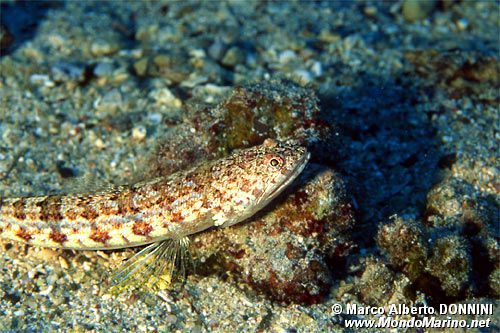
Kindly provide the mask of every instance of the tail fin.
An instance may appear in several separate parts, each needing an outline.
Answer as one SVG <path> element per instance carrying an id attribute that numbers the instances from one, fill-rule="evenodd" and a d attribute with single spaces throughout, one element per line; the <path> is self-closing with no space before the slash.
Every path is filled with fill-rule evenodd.
<path id="1" fill-rule="evenodd" d="M 114 275 L 111 280 L 111 285 L 110 292 L 114 294 L 118 294 L 128 290 L 138 289 L 145 286 L 146 288 L 151 290 L 166 289 L 171 286 L 174 275 L 185 277 L 186 273 L 186 263 L 193 262 L 188 249 L 189 243 L 189 239 L 185 237 L 180 239 L 168 239 L 164 241 L 151 244 L 140 251 L 127 261 Z"/>

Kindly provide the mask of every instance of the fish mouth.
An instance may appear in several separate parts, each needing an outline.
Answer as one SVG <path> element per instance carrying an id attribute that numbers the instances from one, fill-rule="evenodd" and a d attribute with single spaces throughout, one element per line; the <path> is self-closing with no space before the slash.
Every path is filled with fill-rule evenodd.
<path id="1" fill-rule="evenodd" d="M 303 170 L 307 164 L 310 158 L 310 153 L 306 152 L 297 162 L 295 167 L 289 174 L 289 176 L 284 179 L 281 184 L 277 185 L 275 189 L 270 192 L 266 198 L 263 203 L 264 205 L 268 203 L 281 193 L 284 189 L 294 181 Z"/>

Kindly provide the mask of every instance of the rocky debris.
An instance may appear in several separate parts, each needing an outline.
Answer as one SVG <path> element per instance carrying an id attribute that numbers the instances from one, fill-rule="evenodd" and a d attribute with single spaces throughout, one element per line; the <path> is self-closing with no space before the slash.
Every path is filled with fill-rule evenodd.
<path id="1" fill-rule="evenodd" d="M 353 245 L 349 235 L 354 225 L 353 209 L 347 198 L 343 180 L 329 168 L 310 163 L 293 187 L 261 213 L 244 223 L 236 225 L 230 228 L 218 229 L 196 235 L 193 242 L 194 253 L 197 258 L 196 268 L 203 274 L 216 274 L 223 276 L 227 271 L 232 278 L 248 284 L 258 291 L 266 294 L 273 300 L 286 303 L 290 302 L 312 304 L 322 302 L 332 283 L 332 270 L 344 268 L 330 265 L 335 262 L 341 262 L 351 252 Z"/>

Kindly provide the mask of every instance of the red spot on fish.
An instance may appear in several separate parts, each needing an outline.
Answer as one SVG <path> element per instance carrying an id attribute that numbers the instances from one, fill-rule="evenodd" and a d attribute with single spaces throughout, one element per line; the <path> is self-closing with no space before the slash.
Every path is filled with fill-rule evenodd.
<path id="1" fill-rule="evenodd" d="M 99 242 L 105 244 L 111 237 L 107 231 L 105 231 L 97 229 L 98 230 L 93 230 L 89 238 L 96 242 Z"/>
<path id="2" fill-rule="evenodd" d="M 143 236 L 147 236 L 153 229 L 151 225 L 143 221 L 137 221 L 139 222 L 135 222 L 132 228 L 132 232 L 136 235 Z"/>
<path id="3" fill-rule="evenodd" d="M 22 228 L 21 228 L 16 232 L 16 236 L 17 236 L 25 241 L 28 241 L 32 239 L 32 238 L 31 234 L 24 229 Z"/>
<path id="4" fill-rule="evenodd" d="M 55 242 L 58 243 L 62 244 L 67 241 L 67 235 L 57 231 L 52 231 L 49 236 L 50 239 Z"/>
<path id="5" fill-rule="evenodd" d="M 184 221 L 184 219 L 181 214 L 182 213 L 177 212 L 173 212 L 171 215 L 171 221 L 174 223 L 180 223 Z"/>

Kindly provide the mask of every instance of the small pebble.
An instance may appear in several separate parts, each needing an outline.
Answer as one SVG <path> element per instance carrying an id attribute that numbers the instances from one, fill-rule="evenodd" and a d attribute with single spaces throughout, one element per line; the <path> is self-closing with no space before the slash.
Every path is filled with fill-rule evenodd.
<path id="1" fill-rule="evenodd" d="M 94 143 L 95 147 L 99 149 L 103 149 L 107 146 L 106 145 L 102 139 L 98 138 L 94 141 Z"/>
<path id="2" fill-rule="evenodd" d="M 85 261 L 82 265 L 83 270 L 86 272 L 87 272 L 91 271 L 92 267 L 90 263 L 87 261 Z"/>
<path id="3" fill-rule="evenodd" d="M 465 18 L 461 18 L 455 22 L 456 26 L 459 31 L 463 31 L 467 29 L 469 24 L 468 20 Z"/>
<path id="4" fill-rule="evenodd" d="M 38 257 L 42 260 L 47 261 L 49 262 L 54 260 L 59 257 L 59 253 L 56 250 L 48 248 L 43 248 L 38 252 L 36 252 L 37 257 Z"/>
<path id="5" fill-rule="evenodd" d="M 224 53 L 227 49 L 227 45 L 225 45 L 222 41 L 218 40 L 217 40 L 213 43 L 212 43 L 208 49 L 208 55 L 215 60 L 219 60 L 223 57 Z"/>
<path id="6" fill-rule="evenodd" d="M 308 83 L 312 81 L 313 77 L 311 73 L 311 72 L 308 71 L 303 69 L 298 69 L 293 72 L 293 74 L 296 76 L 304 83 Z"/>
<path id="7" fill-rule="evenodd" d="M 147 72 L 149 60 L 148 58 L 144 58 L 135 62 L 133 65 L 134 70 L 137 75 L 141 76 L 145 76 Z"/>
<path id="8" fill-rule="evenodd" d="M 48 288 L 39 292 L 39 295 L 44 296 L 48 296 L 51 292 L 53 290 L 53 286 L 51 285 L 49 286 L 48 287 Z"/>
<path id="9" fill-rule="evenodd" d="M 222 60 L 221 59 L 222 64 L 228 66 L 233 67 L 237 65 L 237 64 L 241 64 L 244 63 L 245 59 L 245 55 L 243 51 L 240 48 L 236 47 L 231 47 L 225 54 Z"/>
<path id="10" fill-rule="evenodd" d="M 114 64 L 110 62 L 100 62 L 102 63 L 98 63 L 93 72 L 95 76 L 102 77 L 110 77 L 112 76 L 115 69 L 116 68 Z"/>
<path id="11" fill-rule="evenodd" d="M 59 257 L 59 262 L 62 269 L 65 270 L 69 269 L 69 267 L 70 267 L 68 262 L 64 257 L 60 256 Z"/>
<path id="12" fill-rule="evenodd" d="M 369 5 L 371 6 L 366 6 L 364 9 L 364 14 L 368 17 L 375 17 L 377 13 L 377 8 L 374 6 L 373 6 Z"/>
<path id="13" fill-rule="evenodd" d="M 318 77 L 322 75 L 323 74 L 322 63 L 318 61 L 317 61 L 312 65 L 311 70 L 314 75 L 314 76 Z"/>
<path id="14" fill-rule="evenodd" d="M 106 42 L 107 41 L 97 41 L 91 44 L 91 53 L 96 56 L 110 55 L 111 54 L 115 53 L 119 49 L 118 45 Z"/>
<path id="15" fill-rule="evenodd" d="M 32 74 L 29 79 L 30 83 L 35 85 L 47 87 L 54 87 L 55 85 L 55 83 L 51 80 L 50 79 L 48 75 L 42 74 Z"/>
<path id="16" fill-rule="evenodd" d="M 140 125 L 135 127 L 132 130 L 132 137 L 134 140 L 141 141 L 145 139 L 147 134 L 147 131 L 145 127 Z"/>
<path id="17" fill-rule="evenodd" d="M 50 44 L 54 47 L 59 47 L 63 46 L 66 42 L 66 40 L 62 35 L 55 33 L 48 36 L 47 39 L 49 43 Z"/>
<path id="18" fill-rule="evenodd" d="M 418 0 L 404 0 L 402 6 L 402 14 L 406 21 L 412 22 L 426 18 L 431 14 L 435 7 L 437 1 L 433 0 L 424 0 L 426 1 Z"/>
<path id="19" fill-rule="evenodd" d="M 297 57 L 295 52 L 291 50 L 285 50 L 279 54 L 279 59 L 278 59 L 281 64 L 285 64 L 293 60 Z"/>
<path id="20" fill-rule="evenodd" d="M 151 113 L 150 112 L 147 116 L 148 121 L 153 124 L 157 124 L 156 125 L 161 123 L 163 116 L 162 118 L 162 114 L 155 112 Z"/>
<path id="21" fill-rule="evenodd" d="M 14 311 L 13 314 L 13 315 L 17 317 L 22 316 L 24 316 L 25 312 L 24 310 L 16 310 L 18 311 Z"/>
<path id="22" fill-rule="evenodd" d="M 58 82 L 75 81 L 82 81 L 84 78 L 85 67 L 83 65 L 67 63 L 63 62 L 59 62 L 51 67 L 51 75 L 54 81 Z"/>
<path id="23" fill-rule="evenodd" d="M 58 279 L 58 276 L 55 274 L 53 273 L 49 275 L 46 280 L 47 285 L 51 286 L 55 286 L 54 285 Z"/>
<path id="24" fill-rule="evenodd" d="M 175 324 L 177 321 L 177 317 L 175 315 L 171 314 L 169 314 L 168 316 L 167 314 L 166 321 L 171 324 Z"/>
<path id="25" fill-rule="evenodd" d="M 160 88 L 154 90 L 150 92 L 149 96 L 154 99 L 157 104 L 160 105 L 164 105 L 179 108 L 183 105 L 182 104 L 181 100 L 175 97 L 171 91 L 167 88 Z"/>
<path id="26" fill-rule="evenodd" d="M 94 106 L 97 110 L 102 111 L 107 111 L 114 112 L 123 107 L 123 104 L 122 95 L 118 89 L 114 89 L 107 93 L 100 99 L 98 99 L 94 102 Z"/>

